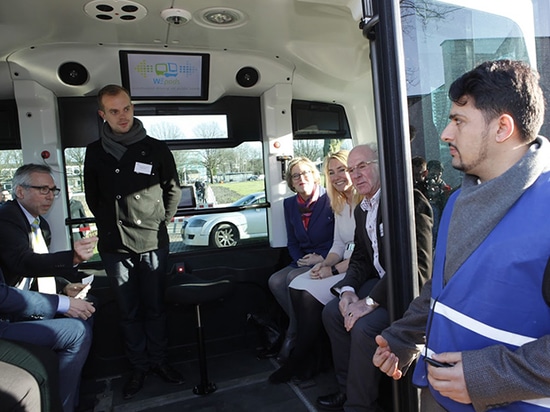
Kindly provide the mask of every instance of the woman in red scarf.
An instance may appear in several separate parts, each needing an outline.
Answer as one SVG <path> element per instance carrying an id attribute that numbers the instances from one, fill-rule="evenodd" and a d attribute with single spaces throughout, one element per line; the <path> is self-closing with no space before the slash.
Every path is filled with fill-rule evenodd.
<path id="1" fill-rule="evenodd" d="M 269 287 L 278 302 L 289 317 L 289 324 L 283 344 L 279 353 L 278 359 L 282 361 L 286 360 L 294 344 L 296 333 L 296 320 L 291 304 L 288 286 L 293 279 L 324 260 L 332 245 L 334 229 L 334 217 L 325 188 L 320 185 L 320 173 L 312 161 L 304 157 L 298 157 L 289 161 L 286 177 L 287 186 L 297 195 L 284 199 L 284 211 L 287 235 L 287 246 L 292 262 L 286 267 L 273 274 L 269 279 Z"/>

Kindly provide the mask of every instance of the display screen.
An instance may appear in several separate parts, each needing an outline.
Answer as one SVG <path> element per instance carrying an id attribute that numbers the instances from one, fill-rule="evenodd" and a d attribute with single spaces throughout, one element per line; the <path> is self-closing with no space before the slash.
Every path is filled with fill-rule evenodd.
<path id="1" fill-rule="evenodd" d="M 208 100 L 209 68 L 209 54 L 149 52 L 127 51 L 120 51 L 121 73 L 123 86 L 129 90 L 133 100 Z"/>

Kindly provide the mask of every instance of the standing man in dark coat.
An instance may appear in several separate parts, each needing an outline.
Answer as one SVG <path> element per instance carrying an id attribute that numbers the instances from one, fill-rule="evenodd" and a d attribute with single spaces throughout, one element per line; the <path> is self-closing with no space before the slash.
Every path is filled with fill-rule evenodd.
<path id="1" fill-rule="evenodd" d="M 142 388 L 146 374 L 151 371 L 170 383 L 183 383 L 183 377 L 166 362 L 167 339 L 164 294 L 169 244 L 167 225 L 176 212 L 181 192 L 175 161 L 167 145 L 163 142 L 148 136 L 139 119 L 134 118 L 134 108 L 128 91 L 117 85 L 108 85 L 98 92 L 99 115 L 104 121 L 100 138 L 87 147 L 84 171 L 86 201 L 95 218 L 100 238 L 98 248 L 120 309 L 126 351 L 133 369 L 130 378 L 124 386 L 123 393 L 125 399 L 131 398 Z"/>

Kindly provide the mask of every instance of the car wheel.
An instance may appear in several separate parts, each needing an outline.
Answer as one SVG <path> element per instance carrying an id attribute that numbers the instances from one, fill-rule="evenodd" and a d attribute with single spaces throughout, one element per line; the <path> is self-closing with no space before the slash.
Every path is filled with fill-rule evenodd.
<path id="1" fill-rule="evenodd" d="M 237 228 L 233 225 L 229 223 L 220 223 L 214 227 L 210 237 L 211 244 L 218 248 L 223 248 L 236 246 L 239 240 L 239 233 Z"/>

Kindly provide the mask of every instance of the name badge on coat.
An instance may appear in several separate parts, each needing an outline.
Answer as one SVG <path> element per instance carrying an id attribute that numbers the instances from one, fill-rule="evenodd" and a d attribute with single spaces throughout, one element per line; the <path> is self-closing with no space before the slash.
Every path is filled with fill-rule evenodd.
<path id="1" fill-rule="evenodd" d="M 152 165 L 139 162 L 136 162 L 135 164 L 134 171 L 135 173 L 151 175 L 152 171 Z"/>

